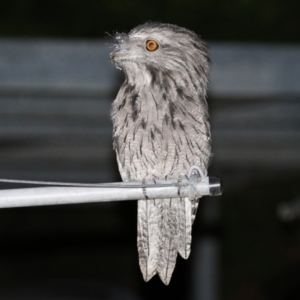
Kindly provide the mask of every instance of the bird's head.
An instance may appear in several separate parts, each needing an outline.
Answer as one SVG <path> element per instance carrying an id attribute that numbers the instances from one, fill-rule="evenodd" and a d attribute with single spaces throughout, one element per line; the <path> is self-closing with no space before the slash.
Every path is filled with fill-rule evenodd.
<path id="1" fill-rule="evenodd" d="M 198 35 L 191 31 L 175 25 L 159 23 L 146 23 L 131 30 L 128 34 L 122 33 L 117 33 L 114 37 L 114 49 L 110 55 L 110 60 L 114 63 L 116 67 L 125 71 L 125 73 L 143 70 L 150 72 L 168 72 L 172 74 L 180 72 L 182 76 L 186 76 L 186 73 L 197 73 L 199 77 L 203 76 L 207 77 L 208 65 L 208 58 L 205 44 Z"/>

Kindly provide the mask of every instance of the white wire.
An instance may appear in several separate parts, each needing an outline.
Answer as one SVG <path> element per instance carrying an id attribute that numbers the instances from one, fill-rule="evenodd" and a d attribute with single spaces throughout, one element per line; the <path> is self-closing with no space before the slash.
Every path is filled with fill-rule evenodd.
<path id="1" fill-rule="evenodd" d="M 189 183 L 180 183 L 176 182 L 172 183 L 147 183 L 143 184 L 142 182 L 140 183 L 125 182 L 109 183 L 81 183 L 59 182 L 40 181 L 28 180 L 6 179 L 0 179 L 0 182 L 4 183 L 27 184 L 31 185 L 56 186 L 62 186 L 85 187 L 89 187 L 116 188 L 129 188 L 152 187 L 158 187 L 156 188 L 165 187 L 174 187 L 185 186 Z"/>

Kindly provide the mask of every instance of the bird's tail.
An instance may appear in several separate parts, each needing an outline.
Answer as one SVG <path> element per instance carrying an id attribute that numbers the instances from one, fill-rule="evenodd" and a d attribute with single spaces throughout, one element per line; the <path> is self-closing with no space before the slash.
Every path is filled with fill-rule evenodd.
<path id="1" fill-rule="evenodd" d="M 187 198 L 156 199 L 154 200 L 138 200 L 138 241 L 139 263 L 145 281 L 150 280 L 157 272 L 164 284 L 168 285 L 170 281 L 176 263 L 177 251 L 183 258 L 187 259 L 190 253 L 191 243 L 191 232 L 192 222 L 194 218 L 193 203 Z"/>

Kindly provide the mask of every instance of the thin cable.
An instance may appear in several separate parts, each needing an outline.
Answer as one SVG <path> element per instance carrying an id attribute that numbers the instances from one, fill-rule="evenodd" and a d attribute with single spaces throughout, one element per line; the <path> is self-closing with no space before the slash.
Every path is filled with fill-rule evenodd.
<path id="1" fill-rule="evenodd" d="M 97 188 L 95 187 L 110 188 L 128 188 L 155 187 L 159 188 L 162 187 L 172 187 L 185 186 L 189 183 L 167 183 L 169 184 L 164 183 L 136 184 L 129 183 L 125 182 L 115 183 L 91 183 L 93 184 L 85 183 L 81 183 L 59 182 L 39 181 L 27 180 L 5 179 L 0 179 L 0 182 L 5 183 L 26 184 L 30 185 L 57 186 L 63 186 L 68 187 L 66 186 L 79 187 L 92 187 Z"/>

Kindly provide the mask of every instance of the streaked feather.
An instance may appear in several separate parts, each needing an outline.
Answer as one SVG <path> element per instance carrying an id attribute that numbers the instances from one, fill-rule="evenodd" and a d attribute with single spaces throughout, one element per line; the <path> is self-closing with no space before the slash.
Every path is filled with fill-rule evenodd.
<path id="1" fill-rule="evenodd" d="M 192 212 L 191 201 L 186 197 L 184 198 L 180 198 L 179 204 L 178 215 L 178 221 L 179 225 L 178 232 L 179 239 L 178 246 L 178 251 L 183 258 L 186 259 L 189 257 L 190 252 L 191 248 L 192 234 Z"/>
<path id="2" fill-rule="evenodd" d="M 158 267 L 158 272 L 159 276 L 163 282 L 167 285 L 169 284 L 176 262 L 178 241 L 177 237 L 178 225 L 178 215 L 179 203 L 180 199 L 174 198 L 170 199 L 162 199 L 162 212 L 161 227 L 160 229 L 162 238 L 161 241 L 161 246 Z"/>
<path id="3" fill-rule="evenodd" d="M 139 200 L 138 203 L 138 236 L 137 243 L 139 255 L 139 264 L 145 281 L 148 281 L 156 274 L 159 257 L 160 245 L 160 230 L 159 225 L 161 217 L 161 213 L 160 204 L 157 200 Z"/>

